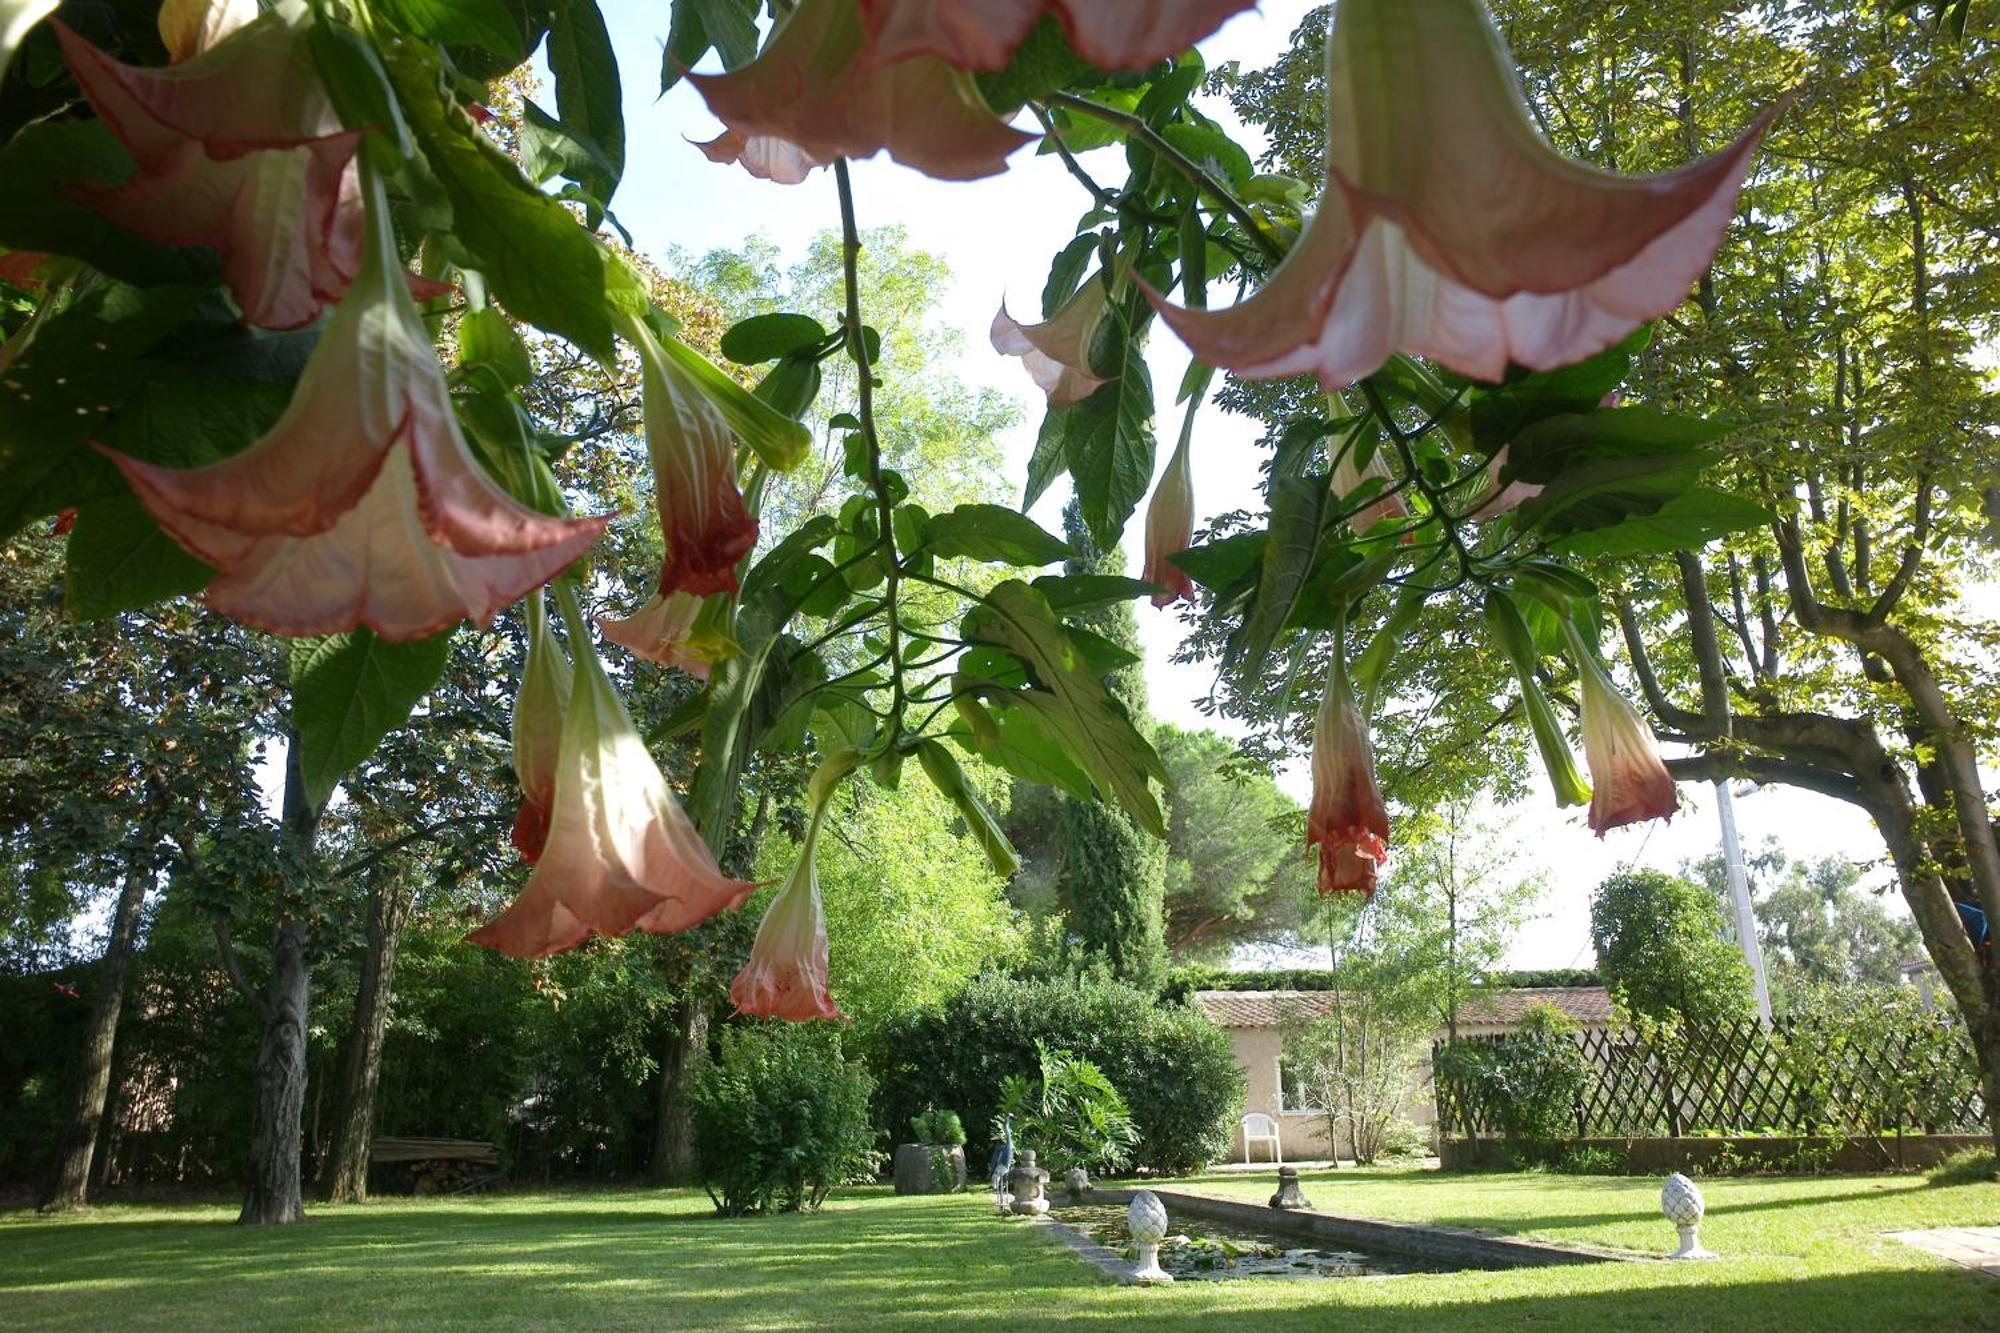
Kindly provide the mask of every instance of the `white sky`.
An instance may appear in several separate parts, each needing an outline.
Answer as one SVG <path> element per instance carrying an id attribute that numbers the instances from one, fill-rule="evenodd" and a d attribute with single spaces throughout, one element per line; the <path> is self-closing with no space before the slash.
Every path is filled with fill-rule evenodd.
<path id="1" fill-rule="evenodd" d="M 1050 260 L 1070 238 L 1089 201 L 1056 160 L 1023 150 L 1003 177 L 967 184 L 941 184 L 881 159 L 853 166 L 856 209 L 861 227 L 901 223 L 915 246 L 946 258 L 954 275 L 938 313 L 942 322 L 965 330 L 967 352 L 955 372 L 968 383 L 995 387 L 1027 405 L 1026 424 L 1004 439 L 1010 482 L 1017 495 L 1042 411 L 1018 362 L 990 352 L 985 332 L 1003 295 L 1016 312 L 1036 312 Z M 696 253 L 763 234 L 789 259 L 798 258 L 814 235 L 839 224 L 833 180 L 825 171 L 791 188 L 755 180 L 738 168 L 713 165 L 685 140 L 711 138 L 720 130 L 690 85 L 654 97 L 669 8 L 655 0 L 609 0 L 605 8 L 625 82 L 628 169 L 612 206 L 642 252 L 658 258 L 674 245 Z M 1632 863 L 1669 869 L 1715 849 L 1717 832 L 1712 790 L 1687 784 L 1682 815 L 1668 824 L 1616 831 L 1602 841 L 1590 835 L 1578 811 L 1564 816 L 1543 800 L 1515 810 L 1522 873 L 1543 869 L 1552 886 L 1541 920 L 1523 930 L 1508 959 L 1516 967 L 1589 966 L 1588 894 L 1606 874 Z M 1796 856 L 1844 855 L 1873 864 L 1884 855 L 1871 823 L 1853 807 L 1792 788 L 1771 788 L 1737 799 L 1737 817 L 1746 850 L 1774 837 Z M 1199 418 L 1193 462 L 1197 503 L 1203 516 L 1241 507 L 1258 508 L 1251 422 L 1210 408 Z M 1142 604 L 1140 611 L 1152 711 L 1163 720 L 1186 726 L 1212 725 L 1192 706 L 1213 684 L 1208 671 L 1174 666 L 1168 660 L 1180 636 L 1177 620 Z M 1308 0 L 1266 0 L 1260 11 L 1236 17 L 1201 47 L 1212 67 L 1234 58 L 1253 68 L 1274 59 L 1311 5 Z M 1153 378 L 1165 401 L 1179 381 L 1189 358 L 1164 329 L 1148 349 Z M 1084 157 L 1111 183 L 1123 178 L 1115 147 Z M 1303 758 L 1279 774 L 1280 783 L 1303 801 L 1309 790 Z M 1067 490 L 1058 484 L 1034 513 L 1054 527 Z M 1179 422 L 1167 407 L 1158 423 L 1162 467 Z M 1137 571 L 1140 521 L 1128 531 L 1128 560 Z M 1238 129 L 1225 103 L 1203 110 Z"/>

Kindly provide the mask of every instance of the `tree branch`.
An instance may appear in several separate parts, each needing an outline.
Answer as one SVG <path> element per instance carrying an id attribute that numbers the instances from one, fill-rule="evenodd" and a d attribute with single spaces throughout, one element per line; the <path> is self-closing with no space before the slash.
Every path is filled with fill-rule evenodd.
<path id="1" fill-rule="evenodd" d="M 269 1022 L 269 1010 L 264 998 L 250 985 L 243 971 L 239 956 L 234 948 L 229 920 L 225 916 L 217 915 L 212 918 L 212 926 L 226 975 L 262 1019 Z"/>

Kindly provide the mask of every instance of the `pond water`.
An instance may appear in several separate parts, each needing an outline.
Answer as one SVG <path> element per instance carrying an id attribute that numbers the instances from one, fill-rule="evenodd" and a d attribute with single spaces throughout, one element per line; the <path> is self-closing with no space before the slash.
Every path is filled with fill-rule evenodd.
<path id="1" fill-rule="evenodd" d="M 1169 1212 L 1169 1231 L 1160 1248 L 1160 1265 L 1177 1279 L 1228 1280 L 1264 1277 L 1326 1279 L 1447 1271 L 1441 1266 L 1400 1257 L 1315 1246 L 1308 1238 L 1265 1232 L 1225 1222 Z M 1137 1260 L 1126 1224 L 1127 1204 L 1081 1204 L 1055 1206 L 1048 1215 L 1085 1233 L 1102 1246 Z"/>

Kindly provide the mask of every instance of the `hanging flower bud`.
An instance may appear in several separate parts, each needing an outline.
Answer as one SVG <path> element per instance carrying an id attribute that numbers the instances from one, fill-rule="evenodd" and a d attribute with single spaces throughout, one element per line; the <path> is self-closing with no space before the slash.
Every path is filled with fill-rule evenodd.
<path id="1" fill-rule="evenodd" d="M 1195 601 L 1194 581 L 1171 560 L 1189 548 L 1193 541 L 1194 511 L 1190 460 L 1191 412 L 1149 504 L 1146 520 L 1145 562 L 1141 577 L 1161 589 L 1151 597 L 1153 605 L 1161 608 L 1177 600 Z"/>
<path id="2" fill-rule="evenodd" d="M 164 244 L 213 246 L 246 324 L 283 330 L 310 324 L 342 296 L 358 267 L 363 227 L 353 159 L 361 135 L 345 131 L 318 77 L 302 26 L 275 10 L 256 18 L 204 50 L 210 16 L 163 16 L 176 49 L 194 52 L 174 66 L 144 69 L 115 61 L 58 21 L 56 28 L 67 64 L 92 107 L 133 156 L 138 168 L 126 183 L 113 187 L 75 186 L 69 191 L 80 203 L 121 227 Z M 213 17 L 219 32 L 242 17 L 229 7 Z"/>
<path id="3" fill-rule="evenodd" d="M 1543 370 L 1583 360 L 1682 302 L 1722 241 L 1758 141 L 1783 104 L 1768 110 L 1728 149 L 1662 176 L 1625 177 L 1566 160 L 1546 145 L 1531 120 L 1506 47 L 1478 0 L 1341 0 L 1329 38 L 1327 60 L 1328 185 L 1317 212 L 1287 258 L 1257 293 L 1227 310 L 1183 310 L 1155 298 L 1165 318 L 1202 360 L 1254 379 L 1313 373 L 1331 390 L 1375 371 L 1395 350 L 1427 357 L 1465 375 L 1498 381 L 1511 363 Z"/>
<path id="4" fill-rule="evenodd" d="M 1407 517 L 1410 511 L 1400 493 L 1387 493 L 1386 487 L 1394 481 L 1379 449 L 1371 453 L 1365 467 L 1356 468 L 1354 460 L 1359 441 L 1353 438 L 1337 450 L 1330 483 L 1336 499 L 1343 503 L 1368 480 L 1379 479 L 1384 485 L 1376 488 L 1378 496 L 1348 516 L 1347 521 L 1354 534 L 1364 534 L 1379 522 Z"/>
<path id="5" fill-rule="evenodd" d="M 818 1018 L 846 1020 L 828 991 L 829 945 L 814 861 L 817 839 L 833 792 L 858 763 L 859 753 L 849 748 L 826 760 L 810 783 L 811 815 L 798 861 L 785 885 L 772 901 L 759 928 L 749 959 L 730 986 L 730 1001 L 742 1014 L 800 1022 Z"/>
<path id="6" fill-rule="evenodd" d="M 1319 847 L 1319 891 L 1323 895 L 1341 891 L 1375 892 L 1379 866 L 1387 858 L 1388 816 L 1376 780 L 1365 722 L 1351 688 L 1344 661 L 1344 642 L 1337 636 L 1327 689 L 1316 717 L 1312 761 L 1313 789 L 1308 818 L 1307 845 Z"/>
<path id="7" fill-rule="evenodd" d="M 256 20 L 262 12 L 256 0 L 164 0 L 156 17 L 157 27 L 171 62 L 179 63 L 210 49 L 239 29 Z"/>
<path id="8" fill-rule="evenodd" d="M 934 57 L 919 56 L 875 69 L 866 64 L 868 36 L 855 0 L 801 0 L 752 62 L 723 75 L 688 75 L 729 134 L 703 149 L 714 159 L 755 154 L 745 166 L 778 180 L 776 150 L 758 140 L 774 138 L 794 147 L 802 161 L 829 162 L 838 157 L 865 158 L 885 149 L 898 162 L 943 180 L 970 180 L 1004 171 L 1006 155 L 1037 137 L 1014 130 L 992 113 L 969 76 Z"/>
<path id="9" fill-rule="evenodd" d="M 1060 19 L 1073 50 L 1098 68 L 1109 70 L 1140 69 L 1175 55 L 1213 32 L 1229 17 L 1254 7 L 1255 0 L 860 0 L 872 38 L 869 57 L 874 64 L 889 64 L 920 55 L 936 55 L 961 70 L 995 71 L 1004 68 L 1042 14 L 1053 12 Z"/>
<path id="10" fill-rule="evenodd" d="M 404 284 L 381 186 L 371 175 L 364 271 L 322 332 L 284 415 L 266 435 L 236 456 L 186 471 L 110 454 L 154 519 L 185 548 L 220 571 L 204 593 L 211 607 L 247 624 L 292 637 L 338 633 L 365 625 L 390 642 L 425 638 L 464 618 L 485 625 L 502 608 L 560 573 L 593 543 L 609 519 L 562 519 L 539 513 L 514 500 L 485 475 L 464 441 L 430 337 Z"/>
<path id="11" fill-rule="evenodd" d="M 737 655 L 741 649 L 727 630 L 728 598 L 717 597 L 705 599 L 678 592 L 664 597 L 656 594 L 632 615 L 623 619 L 599 618 L 598 625 L 606 638 L 638 656 L 662 666 L 677 668 L 705 680 L 712 665 Z M 710 608 L 719 606 L 723 614 L 717 615 Z"/>
<path id="12" fill-rule="evenodd" d="M 538 860 L 545 844 L 554 807 L 554 794 L 563 725 L 570 694 L 570 673 L 548 627 L 543 591 L 538 588 L 527 597 L 527 653 L 512 720 L 512 762 L 523 795 L 512 833 L 512 843 L 530 865 Z"/>
<path id="13" fill-rule="evenodd" d="M 1610 829 L 1655 818 L 1670 818 L 1678 807 L 1677 788 L 1646 722 L 1620 692 L 1567 618 L 1562 625 L 1578 670 L 1582 735 L 1592 791 L 1588 824 L 1601 836 Z"/>
<path id="14" fill-rule="evenodd" d="M 758 886 L 723 874 L 655 763 L 591 646 L 567 588 L 558 587 L 575 655 L 570 702 L 565 714 L 554 787 L 554 806 L 545 847 L 521 895 L 498 917 L 470 934 L 471 941 L 516 957 L 540 957 L 572 948 L 594 934 L 618 937 L 636 927 L 661 934 L 685 930 L 739 904 Z"/>
<path id="15" fill-rule="evenodd" d="M 1509 448 L 1504 443 L 1489 461 L 1486 470 L 1486 488 L 1465 515 L 1468 519 L 1486 521 L 1510 512 L 1542 492 L 1544 485 L 1520 481 L 1502 482 L 1501 475 L 1508 464 Z"/>
<path id="16" fill-rule="evenodd" d="M 1107 286 L 1100 276 L 1089 279 L 1047 321 L 1023 326 L 1010 315 L 1003 303 L 991 326 L 990 339 L 994 349 L 1004 355 L 1019 356 L 1037 386 L 1045 393 L 1050 408 L 1070 407 L 1086 399 L 1107 380 L 1091 372 L 1091 348 L 1109 307 Z"/>
<path id="17" fill-rule="evenodd" d="M 734 438 L 721 412 L 664 351 L 643 319 L 629 318 L 623 331 L 639 353 L 644 373 L 644 421 L 665 548 L 658 590 L 664 598 L 680 592 L 698 595 L 736 590 L 738 562 L 754 548 L 759 529 L 737 484 Z"/>

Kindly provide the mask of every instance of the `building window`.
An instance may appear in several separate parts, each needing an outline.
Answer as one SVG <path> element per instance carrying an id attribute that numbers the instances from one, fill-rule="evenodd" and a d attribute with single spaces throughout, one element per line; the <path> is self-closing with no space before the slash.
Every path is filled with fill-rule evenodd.
<path id="1" fill-rule="evenodd" d="M 1279 1098 L 1279 1110 L 1281 1114 L 1326 1114 L 1325 1108 L 1307 1104 L 1311 1099 L 1301 1088 L 1294 1072 L 1280 1058 L 1277 1062 L 1277 1082 Z"/>

